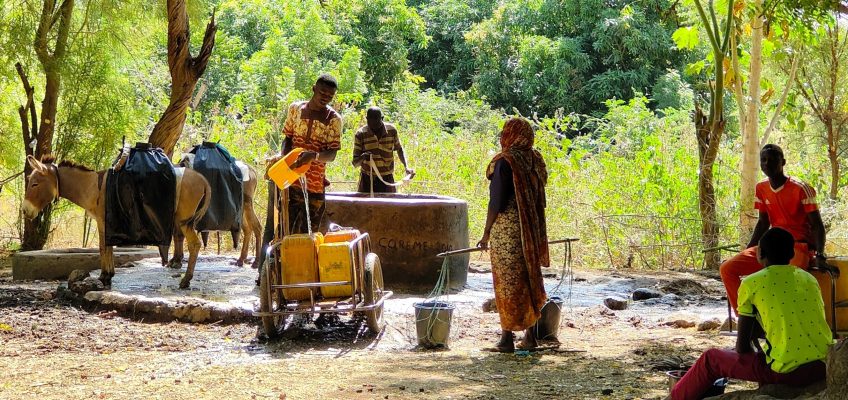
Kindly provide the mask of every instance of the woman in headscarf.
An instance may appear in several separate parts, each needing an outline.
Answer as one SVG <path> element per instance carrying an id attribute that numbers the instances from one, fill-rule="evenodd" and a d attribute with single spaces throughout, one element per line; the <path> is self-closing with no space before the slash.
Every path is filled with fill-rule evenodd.
<path id="1" fill-rule="evenodd" d="M 505 123 L 500 138 L 501 150 L 488 165 L 486 175 L 490 182 L 490 194 L 486 224 L 483 236 L 477 246 L 490 249 L 495 296 L 502 332 L 501 338 L 495 349 L 504 352 L 512 352 L 515 348 L 513 331 L 526 331 L 519 347 L 524 349 L 536 347 L 537 342 L 532 328 L 541 315 L 541 309 L 547 299 L 543 283 L 541 267 L 549 265 L 549 253 L 544 210 L 546 206 L 545 187 L 548 178 L 545 163 L 539 151 L 533 148 L 534 132 L 529 122 L 522 118 L 512 118 Z"/>

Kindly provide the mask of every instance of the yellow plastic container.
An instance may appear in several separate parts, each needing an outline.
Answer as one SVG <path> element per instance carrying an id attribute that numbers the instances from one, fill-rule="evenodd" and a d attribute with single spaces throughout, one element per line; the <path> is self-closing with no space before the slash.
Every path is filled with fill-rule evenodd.
<path id="1" fill-rule="evenodd" d="M 349 250 L 349 242 L 336 242 L 321 244 L 318 249 L 318 266 L 320 282 L 347 281 L 351 281 L 351 258 Z M 337 286 L 329 286 L 321 288 L 321 293 L 325 298 L 338 297 L 347 297 L 352 295 L 352 285 L 339 285 Z"/>
<path id="2" fill-rule="evenodd" d="M 284 237 L 281 248 L 281 259 L 283 271 L 282 276 L 283 284 L 308 283 L 313 283 L 318 282 L 318 272 L 317 249 L 323 242 L 323 237 L 320 233 L 316 233 L 311 236 L 307 234 L 295 234 Z M 284 297 L 288 300 L 305 300 L 310 298 L 310 289 L 295 288 L 297 289 L 283 289 Z"/>
<path id="3" fill-rule="evenodd" d="M 285 189 L 298 180 L 302 175 L 306 173 L 310 166 L 311 162 L 292 170 L 289 166 L 295 162 L 298 157 L 304 150 L 303 148 L 295 148 L 269 168 L 268 173 L 269 178 L 281 189 Z"/>
<path id="4" fill-rule="evenodd" d="M 350 242 L 357 238 L 360 234 L 360 231 L 353 229 L 355 230 L 343 230 L 335 232 L 328 232 L 324 237 L 324 243 Z"/>
<path id="5" fill-rule="evenodd" d="M 837 308 L 835 315 L 837 320 L 835 326 L 832 316 L 833 303 L 831 289 L 830 275 L 824 272 L 818 271 L 809 271 L 817 280 L 819 284 L 825 308 L 826 319 L 829 325 L 833 329 L 835 327 L 838 332 L 844 332 L 848 331 L 848 308 Z M 844 257 L 836 257 L 829 260 L 829 264 L 833 265 L 839 268 L 840 272 L 840 276 L 836 278 L 835 287 L 835 302 L 848 300 L 848 258 Z"/>

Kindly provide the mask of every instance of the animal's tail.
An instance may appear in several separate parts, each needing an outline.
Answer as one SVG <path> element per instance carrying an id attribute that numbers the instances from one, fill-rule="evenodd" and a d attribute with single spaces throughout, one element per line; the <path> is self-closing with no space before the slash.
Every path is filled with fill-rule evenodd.
<path id="1" fill-rule="evenodd" d="M 203 177 L 198 174 L 203 181 L 204 185 L 203 192 L 200 202 L 196 211 L 189 221 L 186 222 L 193 230 L 196 226 L 196 225 L 205 214 L 207 211 L 211 202 L 211 187 L 207 180 Z"/>

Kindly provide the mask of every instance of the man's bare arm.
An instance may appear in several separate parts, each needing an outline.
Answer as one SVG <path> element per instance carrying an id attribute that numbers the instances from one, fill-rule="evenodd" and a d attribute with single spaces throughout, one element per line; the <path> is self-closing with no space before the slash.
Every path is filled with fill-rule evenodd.
<path id="1" fill-rule="evenodd" d="M 757 323 L 755 319 L 752 317 L 740 315 L 738 321 L 738 333 L 736 345 L 736 352 L 741 354 L 753 352 L 753 348 L 752 344 L 754 327 Z"/>
<path id="2" fill-rule="evenodd" d="M 767 213 L 760 211 L 758 221 L 753 231 L 751 239 L 746 247 L 746 248 L 750 248 L 756 246 L 761 238 L 770 227 L 770 221 Z"/>

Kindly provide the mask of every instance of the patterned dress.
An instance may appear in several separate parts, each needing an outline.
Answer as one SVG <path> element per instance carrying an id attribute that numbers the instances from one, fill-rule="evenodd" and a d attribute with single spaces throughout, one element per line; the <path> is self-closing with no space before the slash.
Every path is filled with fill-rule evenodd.
<path id="1" fill-rule="evenodd" d="M 490 240 L 491 257 L 493 280 L 497 307 L 500 317 L 501 328 L 505 331 L 521 331 L 533 325 L 540 316 L 540 311 L 534 307 L 530 290 L 528 269 L 524 268 L 526 264 L 521 241 L 521 230 L 517 206 L 514 199 L 507 204 L 505 211 L 500 213 L 492 226 Z"/>
<path id="2" fill-rule="evenodd" d="M 520 331 L 531 327 L 541 315 L 541 309 L 547 299 L 541 268 L 549 265 L 549 254 L 544 209 L 546 204 L 544 187 L 547 181 L 546 167 L 540 153 L 533 148 L 533 129 L 525 119 L 513 118 L 505 123 L 500 139 L 502 150 L 489 164 L 486 175 L 491 181 L 490 186 L 489 213 L 498 213 L 489 233 L 494 290 L 501 326 L 504 331 Z"/>

